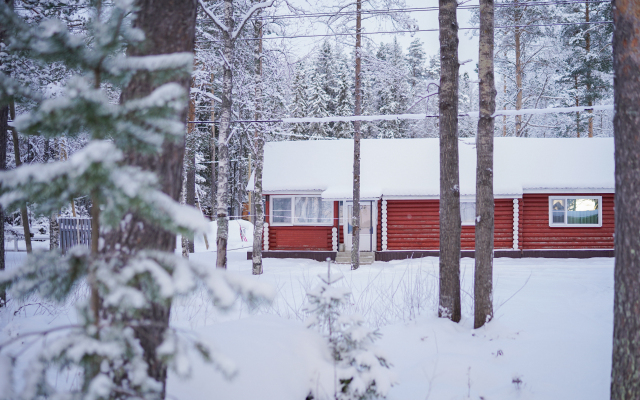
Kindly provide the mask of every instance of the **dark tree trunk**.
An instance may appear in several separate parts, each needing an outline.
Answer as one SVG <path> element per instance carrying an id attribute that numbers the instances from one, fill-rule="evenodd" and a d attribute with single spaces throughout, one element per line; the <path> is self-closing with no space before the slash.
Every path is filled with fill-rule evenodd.
<path id="1" fill-rule="evenodd" d="M 9 114 L 9 109 L 8 105 L 0 105 L 0 171 L 6 170 L 7 142 L 8 141 L 7 132 L 9 128 L 8 124 Z M 0 251 L 0 271 L 5 271 L 4 228 L 4 210 L 0 206 L 0 237 L 2 245 Z M 0 307 L 3 307 L 6 302 L 6 292 L 4 288 L 0 288 Z M 4 43 L 5 35 L 5 31 L 0 28 L 0 43 Z M 3 0 L 7 4 L 12 4 L 12 0 Z"/>
<path id="2" fill-rule="evenodd" d="M 640 121 L 640 2 L 632 0 L 613 0 L 614 35 L 613 39 L 614 99 L 615 181 L 615 281 L 613 347 L 612 367 L 611 400 L 640 399 L 640 198 Z"/>
<path id="3" fill-rule="evenodd" d="M 30 232 L 30 227 L 28 215 L 28 210 L 26 204 L 22 206 L 21 205 L 20 210 L 21 218 L 23 226 L 26 250 L 29 253 L 33 252 L 32 251 Z M 16 169 L 22 164 L 21 160 L 19 143 L 19 139 L 17 131 L 15 128 L 11 128 L 14 150 Z M 13 102 L 11 102 L 9 108 L 11 119 L 15 120 L 16 115 L 15 112 L 15 106 Z"/>
<path id="4" fill-rule="evenodd" d="M 439 316 L 450 319 L 455 322 L 459 322 L 461 315 L 460 282 L 460 252 L 461 248 L 460 237 L 461 232 L 459 172 L 458 135 L 458 74 L 459 70 L 458 49 L 458 28 L 456 15 L 457 7 L 457 0 L 439 0 L 440 54 L 441 68 L 439 98 L 440 152 L 440 252 L 439 266 L 440 274 Z"/>
<path id="5" fill-rule="evenodd" d="M 351 270 L 359 269 L 360 256 L 359 252 L 360 242 L 360 177 L 360 153 L 361 131 L 361 121 L 354 121 L 354 152 L 353 175 L 353 196 L 352 219 L 352 243 Z M 361 8 L 362 4 L 361 0 L 357 0 L 356 5 L 357 9 L 356 22 L 356 40 L 355 63 L 355 116 L 361 115 L 362 100 L 361 91 L 361 32 L 362 28 L 361 23 Z"/>
<path id="6" fill-rule="evenodd" d="M 195 177 L 196 173 L 195 168 L 195 140 L 193 136 L 194 134 L 194 124 L 188 124 L 187 130 L 188 132 L 187 161 L 186 186 L 186 204 L 195 207 L 195 193 L 196 187 Z M 195 105 L 192 98 L 189 103 L 189 108 L 188 119 L 191 121 L 195 120 Z M 188 253 L 195 253 L 194 243 L 194 239 L 188 239 Z"/>
<path id="7" fill-rule="evenodd" d="M 135 3 L 140 8 L 133 26 L 145 32 L 145 41 L 139 46 L 129 48 L 128 55 L 135 56 L 166 54 L 180 52 L 193 52 L 194 48 L 196 14 L 197 4 L 195 0 L 165 0 L 161 2 L 150 0 L 139 0 Z M 105 250 L 115 257 L 125 258 L 129 255 L 116 250 L 116 243 L 122 248 L 139 250 L 150 249 L 173 252 L 177 243 L 175 235 L 149 223 L 135 214 L 129 223 L 122 224 L 105 238 Z M 184 141 L 167 141 L 163 145 L 161 154 L 146 154 L 131 152 L 126 155 L 126 162 L 156 173 L 160 181 L 162 191 L 175 200 L 179 199 L 182 183 Z M 156 349 L 162 343 L 164 334 L 169 324 L 170 304 L 153 304 L 151 310 L 142 317 L 153 323 L 133 328 L 144 351 L 144 356 L 149 366 L 148 374 L 166 386 L 167 365 L 156 357 Z M 153 78 L 153 73 L 138 73 L 121 93 L 123 101 L 139 98 L 150 94 L 158 85 Z M 190 86 L 190 77 L 184 77 L 177 81 L 188 93 Z M 187 120 L 187 105 L 185 102 L 181 120 Z"/>
<path id="8" fill-rule="evenodd" d="M 211 188 L 210 192 L 211 202 L 211 214 L 209 215 L 213 221 L 216 213 L 216 197 L 217 185 L 216 162 L 216 127 L 213 122 L 211 125 L 211 137 L 210 141 L 211 155 Z M 215 122 L 215 101 L 213 97 L 211 100 L 211 115 L 210 120 Z M 212 97 L 214 94 L 214 84 L 215 82 L 213 73 L 211 73 L 211 91 Z"/>
<path id="9" fill-rule="evenodd" d="M 9 113 L 9 106 L 5 106 L 0 108 L 0 171 L 6 170 L 7 142 L 8 121 Z M 0 271 L 5 271 L 4 228 L 4 210 L 0 206 L 0 237 L 2 245 L 0 248 Z M 6 292 L 4 288 L 0 288 L 0 307 L 3 307 L 6 302 Z M 2 32 L 0 32 L 0 42 L 2 42 Z"/>
<path id="10" fill-rule="evenodd" d="M 188 170 L 187 173 L 186 204 L 195 207 L 195 154 L 193 150 L 189 150 Z M 194 239 L 188 239 L 188 249 L 189 253 L 195 253 Z"/>
<path id="11" fill-rule="evenodd" d="M 58 212 L 54 212 L 50 215 L 49 222 L 49 230 L 50 246 L 50 250 L 54 250 L 59 248 L 59 237 Z M 50 158 L 54 161 L 59 160 L 58 147 L 58 139 L 53 139 L 53 145 L 49 142 L 49 153 L 47 160 Z"/>
<path id="12" fill-rule="evenodd" d="M 479 88 L 479 118 L 476 144 L 477 152 L 475 247 L 474 306 L 474 328 L 480 328 L 493 317 L 492 297 L 492 284 L 494 237 L 494 204 L 493 181 L 493 143 L 495 102 L 496 94 L 494 78 L 493 50 L 494 46 L 494 0 L 480 0 L 479 74 L 480 81 Z"/>

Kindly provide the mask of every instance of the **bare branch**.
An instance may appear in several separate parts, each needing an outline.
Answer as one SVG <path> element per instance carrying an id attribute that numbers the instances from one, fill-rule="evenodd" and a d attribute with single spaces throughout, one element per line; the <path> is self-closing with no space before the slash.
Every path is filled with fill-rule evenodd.
<path id="1" fill-rule="evenodd" d="M 229 34 L 229 29 L 217 16 L 206 7 L 202 0 L 199 0 L 199 3 L 203 10 L 212 20 L 217 27 L 219 29 Z"/>
<path id="2" fill-rule="evenodd" d="M 231 35 L 231 40 L 233 41 L 237 38 L 247 22 L 256 12 L 265 8 L 271 7 L 276 0 L 270 0 L 272 1 L 263 2 L 256 4 L 250 8 L 242 18 L 240 22 L 234 31 Z M 202 4 L 202 0 L 199 0 L 201 4 Z"/>

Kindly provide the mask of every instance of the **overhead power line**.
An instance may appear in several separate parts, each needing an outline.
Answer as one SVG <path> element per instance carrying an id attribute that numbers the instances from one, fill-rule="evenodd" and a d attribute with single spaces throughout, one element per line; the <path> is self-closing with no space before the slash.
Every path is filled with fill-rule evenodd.
<path id="1" fill-rule="evenodd" d="M 238 40 L 252 41 L 257 40 L 297 39 L 298 38 L 327 37 L 338 36 L 352 36 L 357 34 L 354 32 L 348 32 L 346 33 L 314 34 L 305 35 L 283 36 L 266 36 L 259 38 L 239 38 Z M 495 29 L 525 28 L 528 27 L 542 27 L 557 26 L 580 25 L 609 24 L 614 22 L 612 21 L 590 21 L 592 22 L 569 23 L 532 24 L 520 25 L 496 26 Z M 425 32 L 438 32 L 439 28 L 434 28 L 432 29 L 397 30 L 385 31 L 361 32 L 362 35 L 387 34 Z M 195 43 L 216 43 L 221 42 L 218 40 L 199 40 Z M 458 30 L 478 30 L 480 27 L 463 27 Z"/>
<path id="2" fill-rule="evenodd" d="M 301 123 L 322 123 L 363 121 L 368 122 L 388 120 L 420 120 L 428 118 L 438 118 L 440 115 L 416 114 L 395 114 L 393 115 L 351 116 L 314 117 L 304 118 L 287 118 L 268 120 L 236 120 L 231 123 L 286 123 L 290 124 Z M 492 115 L 493 117 L 532 114 L 548 114 L 578 112 L 593 111 L 608 111 L 613 110 L 613 105 L 598 105 L 596 106 L 562 107 L 539 109 L 499 110 Z M 219 121 L 204 120 L 202 121 L 187 121 L 191 124 L 218 124 Z M 460 117 L 479 117 L 479 112 L 475 111 L 458 115 Z"/>
<path id="3" fill-rule="evenodd" d="M 495 3 L 495 8 L 516 8 L 532 6 L 564 5 L 579 4 L 602 3 L 610 3 L 608 0 L 561 0 L 559 1 L 532 1 L 515 3 L 511 2 Z M 343 11 L 335 13 L 327 12 L 275 15 L 260 15 L 254 19 L 271 20 L 287 19 L 310 18 L 335 17 L 353 15 L 357 15 L 357 11 Z M 363 10 L 359 13 L 363 15 L 382 15 L 417 12 L 425 12 L 438 11 L 439 7 L 434 6 L 430 7 L 419 7 L 399 9 L 383 9 Z M 460 5 L 457 9 L 478 9 L 480 5 Z"/>

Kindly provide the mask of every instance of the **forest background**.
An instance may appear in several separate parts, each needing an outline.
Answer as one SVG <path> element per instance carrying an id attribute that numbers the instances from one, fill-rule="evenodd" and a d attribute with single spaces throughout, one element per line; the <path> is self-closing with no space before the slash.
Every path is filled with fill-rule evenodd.
<path id="1" fill-rule="evenodd" d="M 496 24 L 495 47 L 497 108 L 508 110 L 612 104 L 611 3 L 603 1 L 576 2 L 509 1 L 496 4 Z M 335 22 L 335 9 L 331 4 L 320 7 L 303 2 L 280 2 L 262 12 L 262 120 L 270 121 L 288 117 L 300 118 L 354 115 L 354 64 L 353 22 L 348 18 Z M 362 64 L 363 115 L 422 113 L 437 116 L 439 71 L 439 55 L 437 51 L 437 4 L 409 4 L 405 8 L 413 12 L 365 13 Z M 229 141 L 229 202 L 231 216 L 239 216 L 248 198 L 245 189 L 251 173 L 251 139 L 256 129 L 263 129 L 266 141 L 352 138 L 352 123 L 329 123 L 287 124 L 273 123 L 234 123 Z M 613 135 L 612 111 L 577 112 L 496 117 L 495 136 L 542 137 L 600 137 Z M 199 14 L 197 19 L 196 58 L 191 91 L 192 121 L 210 121 L 220 115 L 222 76 L 220 33 L 206 16 Z M 212 151 L 211 140 L 217 145 L 217 130 L 214 124 L 193 124 L 188 133 L 185 166 L 187 186 L 195 187 L 196 200 L 208 214 L 215 196 L 216 156 Z M 461 115 L 477 110 L 478 99 L 477 62 L 477 30 L 465 29 L 478 26 L 478 9 L 475 1 L 461 4 L 458 18 L 461 29 L 459 107 Z M 252 121 L 256 116 L 255 32 L 249 25 L 237 40 L 234 64 L 233 120 Z M 73 73 L 57 63 L 44 65 L 26 60 L 3 60 L 1 69 L 35 90 L 43 88 L 45 96 L 53 98 L 62 94 L 67 80 Z M 23 163 L 40 163 L 68 157 L 87 143 L 82 135 L 76 138 L 50 139 L 35 136 L 18 138 Z M 438 137 L 438 118 L 419 120 L 362 122 L 363 138 Z M 72 26 L 82 29 L 83 12 L 81 7 L 52 8 L 43 10 L 39 2 L 17 1 L 14 7 L 27 21 L 36 22 L 47 17 L 61 17 Z M 460 137 L 475 137 L 477 118 L 461 116 L 459 130 Z M 62 210 L 62 215 L 88 215 L 89 199 L 79 198 L 74 207 Z M 253 2 L 237 2 L 236 13 L 241 14 L 249 9 Z M 16 115 L 28 111 L 32 104 L 16 104 Z M 7 169 L 15 167 L 15 152 L 8 152 Z M 9 217 L 14 225 L 21 225 L 19 212 Z M 48 223 L 39 224 L 42 235 L 48 232 Z M 208 0 L 209 9 L 215 10 L 220 3 Z M 375 34 L 375 32 L 406 31 L 393 34 Z M 113 102 L 117 101 L 119 93 L 112 91 Z M 9 136 L 7 148 L 14 148 Z M 386 8 L 394 10 L 392 2 Z"/>

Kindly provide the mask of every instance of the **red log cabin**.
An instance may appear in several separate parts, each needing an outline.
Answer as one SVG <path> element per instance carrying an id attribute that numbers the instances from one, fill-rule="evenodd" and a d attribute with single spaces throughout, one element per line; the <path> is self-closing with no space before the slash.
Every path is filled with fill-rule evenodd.
<path id="1" fill-rule="evenodd" d="M 495 138 L 494 157 L 495 235 L 495 257 L 579 257 L 612 256 L 614 243 L 614 173 L 613 138 L 558 139 L 521 138 Z M 266 144 L 263 174 L 263 192 L 266 208 L 264 247 L 264 257 L 300 257 L 324 260 L 327 256 L 334 258 L 337 251 L 351 251 L 353 140 L 311 141 L 273 142 Z M 367 139 L 361 143 L 361 251 L 374 252 L 376 260 L 437 255 L 439 246 L 439 139 Z M 460 170 L 461 240 L 463 255 L 472 256 L 474 247 L 476 149 L 472 138 L 459 141 Z"/>

